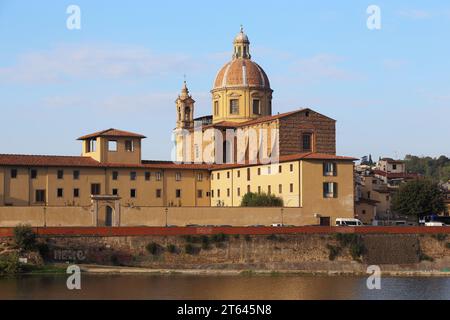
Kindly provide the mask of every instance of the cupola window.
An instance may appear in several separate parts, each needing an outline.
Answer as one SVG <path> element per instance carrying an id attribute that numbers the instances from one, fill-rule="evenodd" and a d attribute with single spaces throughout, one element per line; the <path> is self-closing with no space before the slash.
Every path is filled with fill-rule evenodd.
<path id="1" fill-rule="evenodd" d="M 235 115 L 239 114 L 239 100 L 237 99 L 231 99 L 230 102 L 230 114 L 234 114 Z"/>
<path id="2" fill-rule="evenodd" d="M 262 114 L 261 113 L 260 106 L 260 100 L 258 99 L 254 99 L 253 102 L 253 114 L 258 115 Z"/>

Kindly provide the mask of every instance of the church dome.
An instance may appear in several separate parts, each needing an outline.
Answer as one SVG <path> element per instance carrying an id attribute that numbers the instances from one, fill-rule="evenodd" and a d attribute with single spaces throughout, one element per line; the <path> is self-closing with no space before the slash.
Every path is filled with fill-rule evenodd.
<path id="1" fill-rule="evenodd" d="M 214 84 L 214 89 L 240 87 L 253 87 L 270 90 L 270 85 L 268 77 L 262 68 L 256 63 L 249 59 L 243 58 L 236 58 L 224 65 L 217 74 Z"/>

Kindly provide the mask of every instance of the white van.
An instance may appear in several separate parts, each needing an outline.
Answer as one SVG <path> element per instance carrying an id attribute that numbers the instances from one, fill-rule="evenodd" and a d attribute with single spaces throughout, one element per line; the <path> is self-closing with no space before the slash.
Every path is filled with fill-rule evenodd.
<path id="1" fill-rule="evenodd" d="M 336 218 L 336 220 L 335 225 L 338 226 L 362 226 L 363 224 L 359 219 L 351 218 Z"/>

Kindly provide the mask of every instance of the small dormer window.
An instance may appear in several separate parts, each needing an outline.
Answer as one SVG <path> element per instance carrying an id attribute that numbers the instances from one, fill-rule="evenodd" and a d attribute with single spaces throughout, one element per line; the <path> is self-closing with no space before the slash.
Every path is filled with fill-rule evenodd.
<path id="1" fill-rule="evenodd" d="M 86 148 L 86 153 L 95 152 L 96 148 L 96 139 L 91 139 L 87 141 Z"/>
<path id="2" fill-rule="evenodd" d="M 129 152 L 133 152 L 134 150 L 134 144 L 132 140 L 126 140 L 125 143 L 125 151 Z"/>
<path id="3" fill-rule="evenodd" d="M 108 151 L 116 152 L 117 150 L 117 141 L 115 140 L 109 140 L 108 143 Z"/>

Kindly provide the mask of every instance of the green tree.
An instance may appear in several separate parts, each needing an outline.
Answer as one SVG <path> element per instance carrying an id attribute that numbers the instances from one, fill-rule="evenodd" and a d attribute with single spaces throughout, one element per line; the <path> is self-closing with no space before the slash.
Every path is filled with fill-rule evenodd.
<path id="1" fill-rule="evenodd" d="M 25 250 L 31 250 L 35 248 L 36 244 L 36 235 L 33 230 L 31 226 L 27 225 L 19 225 L 14 228 L 13 232 L 14 236 L 14 240 L 16 244 L 20 249 Z"/>
<path id="2" fill-rule="evenodd" d="M 415 180 L 402 184 L 394 194 L 392 200 L 392 210 L 397 213 L 405 215 L 420 217 L 425 215 L 438 214 L 445 212 L 446 208 L 444 201 L 445 197 L 445 193 L 439 185 L 438 183 L 428 179 L 422 179 L 420 180 Z"/>
<path id="3" fill-rule="evenodd" d="M 283 199 L 272 194 L 261 193 L 257 193 L 247 192 L 243 197 L 241 202 L 241 206 L 246 207 L 282 207 L 283 205 Z"/>

